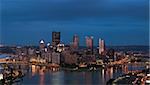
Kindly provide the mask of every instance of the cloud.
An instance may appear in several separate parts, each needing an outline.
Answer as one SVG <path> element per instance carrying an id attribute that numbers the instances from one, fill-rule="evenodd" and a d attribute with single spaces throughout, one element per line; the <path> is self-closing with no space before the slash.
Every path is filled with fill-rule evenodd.
<path id="1" fill-rule="evenodd" d="M 146 44 L 147 40 L 148 32 L 148 11 L 149 6 L 148 5 L 148 0 L 94 0 L 2 0 L 2 7 L 0 12 L 2 12 L 2 21 L 1 25 L 2 31 L 2 36 L 3 42 L 8 43 L 17 42 L 17 40 L 20 40 L 23 42 L 22 38 L 18 37 L 19 36 L 25 37 L 23 38 L 27 41 L 34 40 L 30 42 L 36 42 L 39 38 L 43 38 L 47 39 L 51 38 L 51 31 L 56 30 L 56 31 L 60 31 L 62 32 L 62 36 L 67 42 L 71 41 L 71 37 L 74 33 L 78 34 L 82 36 L 89 35 L 93 35 L 97 37 L 95 38 L 101 37 L 101 36 L 108 39 L 108 43 L 113 42 L 118 44 L 118 43 L 115 38 L 116 37 L 120 44 L 126 40 L 132 40 L 130 44 L 138 43 L 139 44 Z M 130 36 L 134 36 L 132 37 L 127 37 L 129 36 L 124 37 L 123 35 L 121 37 L 121 34 L 128 34 Z M 109 33 L 112 33 L 112 36 L 109 36 Z M 33 34 L 32 38 L 31 35 L 26 35 L 29 34 Z M 14 37 L 13 41 L 10 37 Z M 141 38 L 136 38 L 139 37 L 143 37 L 143 39 Z M 119 29 L 120 33 L 117 33 Z M 145 41 L 146 42 L 141 42 L 141 41 Z M 84 41 L 83 39 L 80 41 Z M 142 33 L 139 32 L 142 31 Z M 124 39 L 121 38 L 123 37 Z"/>
<path id="2" fill-rule="evenodd" d="M 26 21 L 35 20 L 63 20 L 72 20 L 76 19 L 92 17 L 93 18 L 99 18 L 108 17 L 110 18 L 116 16 L 129 16 L 134 18 L 139 19 L 142 17 L 142 19 L 144 19 L 148 17 L 147 12 L 148 14 L 148 10 L 147 8 L 148 4 L 142 4 L 139 2 L 143 2 L 140 0 L 135 1 L 139 3 L 135 3 L 133 2 L 131 5 L 130 2 L 128 4 L 127 1 L 129 0 L 125 1 L 121 0 L 120 2 L 116 2 L 116 0 L 111 1 L 103 0 L 3 0 L 2 5 L 2 16 L 4 17 L 3 20 L 16 20 L 21 21 L 28 20 Z M 125 4 L 122 2 L 127 2 Z M 143 1 L 144 3 L 145 0 Z"/>

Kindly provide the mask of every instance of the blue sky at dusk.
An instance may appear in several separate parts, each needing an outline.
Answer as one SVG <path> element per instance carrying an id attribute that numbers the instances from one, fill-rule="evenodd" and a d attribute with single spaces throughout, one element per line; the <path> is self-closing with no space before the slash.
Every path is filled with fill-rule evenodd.
<path id="1" fill-rule="evenodd" d="M 10 45 L 21 44 L 25 45 L 30 44 L 34 45 L 33 44 L 37 45 L 39 40 L 43 39 L 47 42 L 51 42 L 51 32 L 54 31 L 60 31 L 61 33 L 61 39 L 63 43 L 68 43 L 72 41 L 72 38 L 74 34 L 78 35 L 80 39 L 80 45 L 85 45 L 85 36 L 88 35 L 94 36 L 94 45 L 98 45 L 98 38 L 102 38 L 106 41 L 106 45 L 148 45 L 149 41 L 149 26 L 148 28 L 149 22 L 149 16 L 148 12 L 149 8 L 149 0 L 2 0 L 0 12 L 1 16 L 1 21 L 0 25 L 1 31 L 1 43 Z"/>

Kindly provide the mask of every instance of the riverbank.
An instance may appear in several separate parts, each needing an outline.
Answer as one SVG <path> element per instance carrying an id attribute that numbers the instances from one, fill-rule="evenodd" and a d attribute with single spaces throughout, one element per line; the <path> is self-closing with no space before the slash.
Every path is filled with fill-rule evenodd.
<path id="1" fill-rule="evenodd" d="M 146 80 L 143 79 L 145 78 L 147 74 L 150 74 L 150 68 L 147 69 L 145 69 L 139 72 L 131 72 L 127 74 L 125 74 L 121 76 L 119 76 L 119 77 L 115 79 L 109 79 L 111 80 L 107 81 L 107 85 L 118 84 L 116 85 L 120 84 L 119 85 L 123 84 L 132 85 L 145 85 L 146 84 Z"/>
<path id="2" fill-rule="evenodd" d="M 14 83 L 22 81 L 22 79 L 25 75 L 22 71 L 18 70 L 10 69 L 4 69 L 3 73 L 1 73 L 1 77 L 2 77 L 0 81 L 0 85 L 12 85 Z"/>

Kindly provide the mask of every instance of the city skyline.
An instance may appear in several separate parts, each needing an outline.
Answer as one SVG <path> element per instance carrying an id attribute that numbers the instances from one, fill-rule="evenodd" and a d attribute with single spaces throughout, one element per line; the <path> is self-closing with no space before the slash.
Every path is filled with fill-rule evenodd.
<path id="1" fill-rule="evenodd" d="M 150 50 L 149 19 L 149 0 L 1 0 L 0 7 L 0 75 L 0 85 L 43 85 L 47 84 L 54 85 L 112 85 L 120 85 L 124 84 L 127 85 L 145 85 L 150 84 Z"/>
<path id="2" fill-rule="evenodd" d="M 86 47 L 87 45 L 87 38 L 91 38 L 92 40 L 92 44 L 94 45 L 91 45 L 95 47 L 94 48 L 98 46 L 99 46 L 99 42 L 101 42 L 98 40 L 102 39 L 103 42 L 103 38 L 100 37 L 96 39 L 95 40 L 94 36 L 86 36 L 82 37 L 84 36 L 81 37 L 84 38 L 84 39 L 80 39 L 80 37 L 81 36 L 79 36 L 76 34 L 75 33 L 72 37 L 72 40 L 71 40 L 67 43 L 64 42 L 61 38 L 61 32 L 58 33 L 60 33 L 59 37 L 60 35 L 60 39 L 59 44 L 72 45 L 74 45 L 74 41 L 71 41 L 74 40 L 74 36 L 77 36 L 79 40 L 78 43 L 79 48 L 81 46 L 82 48 L 82 46 Z M 53 45 L 53 41 L 52 36 L 54 35 L 51 35 L 51 39 L 49 40 L 42 38 L 37 41 L 35 42 L 37 43 L 32 44 L 34 43 L 30 43 L 26 44 L 28 43 L 24 44 L 5 44 L 1 43 L 2 47 L 3 45 L 10 46 L 12 45 L 13 47 L 14 45 L 18 46 L 16 45 L 21 46 L 38 46 L 40 42 L 41 43 L 45 43 L 46 46 L 46 44 L 49 45 Z M 149 46 L 149 43 L 148 45 L 134 44 L 120 44 L 122 45 L 119 44 L 115 45 L 111 44 L 107 44 L 107 41 L 106 44 L 108 46 Z M 53 33 L 53 32 L 57 32 L 56 31 L 54 31 L 50 33 L 54 34 Z M 81 40 L 83 41 L 81 42 L 80 40 Z"/>
<path id="3" fill-rule="evenodd" d="M 73 35 L 76 34 L 79 36 L 80 40 L 80 46 L 85 46 L 85 36 L 94 36 L 94 46 L 98 46 L 98 39 L 101 38 L 105 40 L 107 46 L 108 45 L 149 45 L 149 27 L 148 11 L 149 7 L 148 0 L 123 0 L 119 1 L 115 0 L 109 1 L 103 0 L 99 1 L 93 0 L 74 0 L 38 0 L 3 0 L 2 3 L 2 11 L 0 11 L 2 15 L 1 31 L 0 38 L 1 36 L 1 42 L 0 44 L 13 45 L 26 45 L 30 44 L 34 45 L 38 45 L 38 40 L 43 39 L 47 42 L 51 42 L 51 32 L 53 31 L 57 31 L 61 32 L 61 41 L 66 44 L 69 44 L 72 40 Z"/>

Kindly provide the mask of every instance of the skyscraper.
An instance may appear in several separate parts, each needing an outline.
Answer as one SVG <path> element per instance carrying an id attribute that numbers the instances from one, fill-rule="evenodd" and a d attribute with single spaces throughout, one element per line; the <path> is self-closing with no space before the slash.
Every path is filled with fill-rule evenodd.
<path id="1" fill-rule="evenodd" d="M 102 55 L 105 51 L 105 44 L 104 40 L 100 39 L 99 40 L 99 54 Z"/>
<path id="2" fill-rule="evenodd" d="M 86 37 L 86 46 L 88 49 L 92 49 L 93 47 L 93 36 L 88 37 L 87 35 Z"/>
<path id="3" fill-rule="evenodd" d="M 79 47 L 79 37 L 76 35 L 74 35 L 73 38 L 73 48 L 76 49 Z"/>
<path id="4" fill-rule="evenodd" d="M 115 59 L 115 50 L 113 49 L 108 49 L 106 55 L 109 56 L 109 60 L 110 58 L 113 62 Z"/>
<path id="5" fill-rule="evenodd" d="M 47 51 L 50 52 L 52 51 L 52 46 L 49 41 L 47 44 Z"/>
<path id="6" fill-rule="evenodd" d="M 56 45 L 60 44 L 60 32 L 52 32 L 52 45 L 54 46 L 58 46 Z"/>
<path id="7" fill-rule="evenodd" d="M 52 63 L 56 64 L 60 64 L 60 53 L 52 52 L 52 60 L 51 58 L 52 62 Z"/>
<path id="8" fill-rule="evenodd" d="M 44 40 L 40 40 L 39 47 L 40 51 L 43 51 L 45 47 L 45 44 Z"/>

